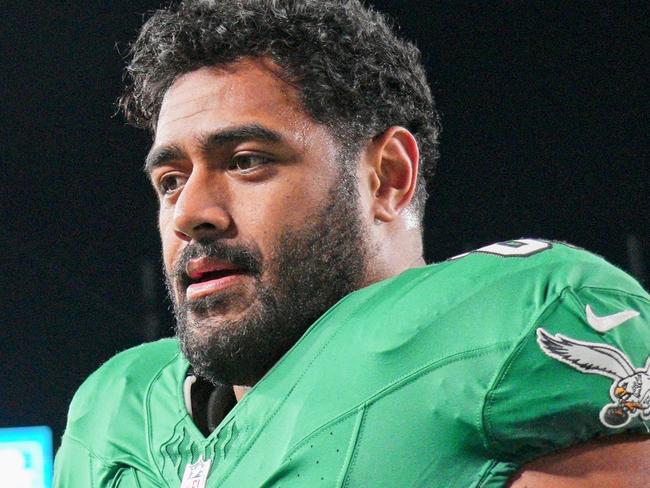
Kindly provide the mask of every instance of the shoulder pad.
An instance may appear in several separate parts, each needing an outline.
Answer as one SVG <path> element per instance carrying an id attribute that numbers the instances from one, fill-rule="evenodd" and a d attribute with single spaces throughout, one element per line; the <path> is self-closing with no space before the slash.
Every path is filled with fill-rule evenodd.
<path id="1" fill-rule="evenodd" d="M 567 287 L 554 301 L 550 302 L 522 334 L 521 338 L 499 371 L 486 398 L 483 415 L 488 448 L 508 460 L 525 461 L 568 446 L 600 436 L 628 432 L 647 432 L 650 427 L 650 296 L 632 284 L 616 282 L 616 273 L 595 269 L 580 287 Z M 613 279 L 602 281 L 605 276 Z"/>
<path id="2" fill-rule="evenodd" d="M 124 438 L 119 432 L 129 431 L 133 437 L 145 436 L 145 406 L 146 396 L 149 386 L 168 364 L 182 360 L 177 339 L 164 339 L 159 341 L 145 344 L 123 351 L 106 362 L 83 383 L 76 393 L 71 403 L 65 435 L 75 438 L 100 457 L 111 455 L 104 450 L 118 447 L 112 445 L 111 440 Z"/>

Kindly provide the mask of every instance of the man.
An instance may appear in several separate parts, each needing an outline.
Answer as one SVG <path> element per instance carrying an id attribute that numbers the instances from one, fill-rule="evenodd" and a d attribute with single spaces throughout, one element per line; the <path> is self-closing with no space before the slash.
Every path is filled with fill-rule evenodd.
<path id="1" fill-rule="evenodd" d="M 492 245 L 440 264 L 423 266 L 420 223 L 426 194 L 424 180 L 434 171 L 438 120 L 415 47 L 394 37 L 382 16 L 353 1 L 313 1 L 234 0 L 190 1 L 158 12 L 147 22 L 133 47 L 129 85 L 121 103 L 130 121 L 151 130 L 155 139 L 145 165 L 160 202 L 159 222 L 167 284 L 175 309 L 178 339 L 144 345 L 117 355 L 89 378 L 75 395 L 56 465 L 56 487 L 264 487 L 549 486 L 646 486 L 650 417 L 650 298 L 634 280 L 596 256 L 563 244 L 525 238 Z"/>

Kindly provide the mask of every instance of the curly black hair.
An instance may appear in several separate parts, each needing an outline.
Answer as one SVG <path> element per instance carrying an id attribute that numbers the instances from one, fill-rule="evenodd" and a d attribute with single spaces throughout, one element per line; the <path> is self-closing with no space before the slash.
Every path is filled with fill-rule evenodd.
<path id="1" fill-rule="evenodd" d="M 269 57 L 278 66 L 282 78 L 296 87 L 305 110 L 314 120 L 327 126 L 338 144 L 358 152 L 362 141 L 380 134 L 393 125 L 403 126 L 414 134 L 420 150 L 420 172 L 413 207 L 421 219 L 427 194 L 426 182 L 433 174 L 438 154 L 439 119 L 426 78 L 419 50 L 410 42 L 397 38 L 385 16 L 355 0 L 186 0 L 153 13 L 130 48 L 130 62 L 126 69 L 127 84 L 119 103 L 129 123 L 154 133 L 163 97 L 167 89 L 182 75 L 206 66 L 225 66 L 244 57 Z"/>

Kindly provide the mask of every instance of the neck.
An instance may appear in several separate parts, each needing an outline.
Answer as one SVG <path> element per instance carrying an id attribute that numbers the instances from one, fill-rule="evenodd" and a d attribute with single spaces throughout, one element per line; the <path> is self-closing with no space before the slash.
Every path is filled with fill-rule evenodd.
<path id="1" fill-rule="evenodd" d="M 421 267 L 426 265 L 423 255 L 422 235 L 419 229 L 405 231 L 400 228 L 398 233 L 386 226 L 381 228 L 374 238 L 374 244 L 371 248 L 368 271 L 364 286 L 396 276 L 409 269 Z"/>

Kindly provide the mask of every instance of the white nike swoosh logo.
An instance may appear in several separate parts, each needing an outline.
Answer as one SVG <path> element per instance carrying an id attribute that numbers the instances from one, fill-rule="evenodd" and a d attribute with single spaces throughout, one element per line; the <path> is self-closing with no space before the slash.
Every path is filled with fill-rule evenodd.
<path id="1" fill-rule="evenodd" d="M 640 315 L 639 311 L 631 310 L 626 310 L 613 314 L 600 317 L 594 313 L 589 304 L 587 304 L 585 309 L 587 322 L 596 332 L 604 333 L 618 326 L 631 319 Z"/>

